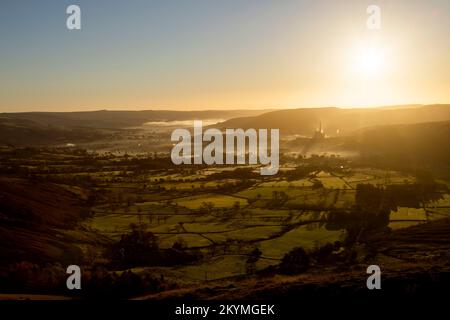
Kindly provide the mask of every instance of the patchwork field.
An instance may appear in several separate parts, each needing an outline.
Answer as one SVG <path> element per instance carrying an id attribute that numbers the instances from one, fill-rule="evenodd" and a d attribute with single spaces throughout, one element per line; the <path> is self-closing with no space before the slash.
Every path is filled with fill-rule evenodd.
<path id="1" fill-rule="evenodd" d="M 413 177 L 398 172 L 359 168 L 346 173 L 336 174 L 323 171 L 317 172 L 307 178 L 289 181 L 283 178 L 264 181 L 253 180 L 248 186 L 236 191 L 232 189 L 228 192 L 219 188 L 225 183 L 232 185 L 240 179 L 210 179 L 216 174 L 227 170 L 204 170 L 199 174 L 182 174 L 156 175 L 145 180 L 144 184 L 151 189 L 156 185 L 164 187 L 154 195 L 142 191 L 138 185 L 126 182 L 120 185 L 126 190 L 117 204 L 100 205 L 93 208 L 95 215 L 84 223 L 86 227 L 112 239 L 118 239 L 130 230 L 130 225 L 140 225 L 157 236 L 160 248 L 170 248 L 177 243 L 182 243 L 185 249 L 202 252 L 205 258 L 190 265 L 164 268 L 149 267 L 144 270 L 152 270 L 170 278 L 183 277 L 188 283 L 230 277 L 246 274 L 248 265 L 247 260 L 251 251 L 257 248 L 262 253 L 255 265 L 257 271 L 279 263 L 285 254 L 298 246 L 310 250 L 345 239 L 346 229 L 328 230 L 325 224 L 327 213 L 334 210 L 350 209 L 355 203 L 356 185 L 363 183 L 375 185 L 413 183 Z M 441 199 L 428 205 L 426 209 L 401 207 L 391 213 L 389 227 L 395 230 L 423 223 L 449 215 L 450 197 L 446 195 Z M 103 185 L 104 189 L 117 193 L 107 186 Z M 165 196 L 165 192 L 170 192 L 170 197 Z"/>

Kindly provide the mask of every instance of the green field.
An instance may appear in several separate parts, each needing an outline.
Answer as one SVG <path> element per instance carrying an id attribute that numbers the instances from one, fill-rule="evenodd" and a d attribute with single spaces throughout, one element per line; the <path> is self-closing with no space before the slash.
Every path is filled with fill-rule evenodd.
<path id="1" fill-rule="evenodd" d="M 199 209 L 203 203 L 208 202 L 212 203 L 215 207 L 222 208 L 229 208 L 233 206 L 237 201 L 242 207 L 248 204 L 247 200 L 241 198 L 230 196 L 225 195 L 205 194 L 206 195 L 195 196 L 176 199 L 175 198 L 174 202 L 181 206 L 191 209 Z"/>
<path id="2" fill-rule="evenodd" d="M 133 194 L 132 190 L 140 190 L 139 185 L 131 183 L 120 184 L 124 189 L 114 188 L 109 190 L 123 203 L 99 205 L 93 208 L 95 215 L 85 223 L 86 227 L 112 239 L 117 239 L 130 230 L 130 224 L 142 225 L 157 236 L 160 248 L 170 248 L 176 242 L 184 243 L 186 250 L 200 250 L 208 257 L 198 262 L 184 266 L 151 269 L 172 278 L 182 277 L 187 283 L 224 278 L 245 274 L 248 253 L 256 247 L 263 253 L 256 265 L 259 270 L 278 263 L 285 254 L 294 248 L 299 247 L 313 249 L 345 238 L 346 230 L 327 230 L 323 224 L 317 221 L 324 221 L 328 210 L 351 208 L 355 201 L 355 186 L 360 183 L 378 184 L 411 181 L 411 177 L 398 172 L 370 169 L 357 169 L 339 176 L 322 171 L 314 174 L 311 178 L 288 181 L 284 179 L 268 179 L 262 182 L 254 181 L 252 185 L 238 191 L 226 194 L 215 190 L 226 182 L 235 183 L 237 179 L 213 180 L 198 180 L 224 170 L 204 169 L 201 175 L 166 174 L 148 178 L 150 188 L 157 186 L 163 187 L 159 192 L 151 193 Z M 450 198 L 447 194 L 442 199 L 430 204 L 427 209 L 402 207 L 391 213 L 389 227 L 394 230 L 423 223 L 428 220 L 437 219 L 448 214 Z M 281 193 L 284 198 L 282 206 L 272 204 Z M 320 187 L 314 186 L 314 180 L 322 182 Z"/>

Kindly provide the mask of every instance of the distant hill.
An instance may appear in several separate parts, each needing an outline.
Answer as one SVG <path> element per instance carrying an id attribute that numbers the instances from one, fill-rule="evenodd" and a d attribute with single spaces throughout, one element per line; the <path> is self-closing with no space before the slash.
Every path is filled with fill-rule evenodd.
<path id="1" fill-rule="evenodd" d="M 140 126 L 146 122 L 159 121 L 180 121 L 196 119 L 213 119 L 222 120 L 237 117 L 258 115 L 271 110 L 222 110 L 200 111 L 169 111 L 159 110 L 137 111 L 105 111 L 79 112 L 36 112 L 14 113 L 0 113 L 0 144 L 25 145 L 30 146 L 64 144 L 70 142 L 79 143 L 101 139 L 106 134 L 123 128 Z"/>
<path id="2" fill-rule="evenodd" d="M 433 167 L 450 166 L 450 146 L 448 142 L 450 135 L 450 121 L 434 122 L 413 124 L 380 126 L 373 127 L 360 130 L 350 137 L 346 138 L 344 144 L 346 148 L 357 150 L 363 156 L 379 156 L 386 161 L 397 162 L 402 166 L 406 166 L 411 164 L 417 167 L 421 165 L 432 165 Z"/>
<path id="3" fill-rule="evenodd" d="M 334 137 L 318 140 L 311 138 L 300 137 L 284 142 L 283 150 L 294 152 L 300 152 L 304 155 L 319 154 L 336 154 L 352 156 L 360 156 L 371 165 L 386 165 L 403 170 L 414 170 L 418 169 L 432 171 L 442 176 L 448 176 L 450 164 L 450 146 L 447 141 L 450 134 L 450 121 L 442 121 L 440 122 L 432 122 L 408 124 L 382 125 L 369 127 L 357 130 L 346 136 Z"/>
<path id="4" fill-rule="evenodd" d="M 175 111 L 154 110 L 142 111 L 104 111 L 82 112 L 40 112 L 18 113 L 0 113 L 0 144 L 29 145 L 64 144 L 70 142 L 79 143 L 98 140 L 104 137 L 109 133 L 123 128 L 139 126 L 147 122 L 158 121 L 180 121 L 196 119 L 229 119 L 213 126 L 221 128 L 279 128 L 282 134 L 297 134 L 305 136 L 311 136 L 321 122 L 325 135 L 332 137 L 346 137 L 362 129 L 376 126 L 445 121 L 450 121 L 450 105 L 412 105 L 408 106 L 389 106 L 377 108 L 355 109 L 327 108 L 311 108 L 280 110 L 276 111 L 252 110 Z"/>
<path id="5" fill-rule="evenodd" d="M 265 113 L 259 116 L 235 118 L 221 123 L 221 128 L 279 128 L 282 134 L 297 134 L 311 136 L 321 122 L 325 134 L 331 136 L 346 135 L 363 128 L 381 125 L 406 124 L 410 124 L 423 122 L 446 121 L 450 120 L 450 105 L 433 105 L 415 106 L 410 106 L 373 108 L 355 109 L 327 108 L 310 108 L 283 110 Z"/>
<path id="6" fill-rule="evenodd" d="M 53 144 L 64 144 L 70 142 L 81 142 L 90 141 L 101 138 L 105 134 L 101 130 L 93 128 L 67 128 L 46 124 L 42 124 L 32 120 L 26 119 L 2 117 L 0 115 L 0 144 L 21 145 L 31 146 Z"/>
<path id="7" fill-rule="evenodd" d="M 5 120 L 16 121 L 30 121 L 36 125 L 66 128 L 105 128 L 114 129 L 127 127 L 138 126 L 151 121 L 168 121 L 201 119 L 220 119 L 225 120 L 238 117 L 256 116 L 271 110 L 217 110 L 195 111 L 179 111 L 157 110 L 133 111 L 112 111 L 103 110 L 99 111 L 75 112 L 35 112 L 13 113 L 0 113 L 0 122 Z"/>

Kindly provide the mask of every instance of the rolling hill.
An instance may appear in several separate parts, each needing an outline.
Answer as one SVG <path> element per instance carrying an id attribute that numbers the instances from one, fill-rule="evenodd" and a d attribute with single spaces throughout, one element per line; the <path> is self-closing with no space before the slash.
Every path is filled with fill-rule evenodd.
<path id="1" fill-rule="evenodd" d="M 179 111 L 157 110 L 133 111 L 116 111 L 100 110 L 98 111 L 74 112 L 34 112 L 12 113 L 4 113 L 0 114 L 0 121 L 28 121 L 41 126 L 50 126 L 66 128 L 103 128 L 114 129 L 128 127 L 139 126 L 147 122 L 154 121 L 168 121 L 202 119 L 223 119 L 225 120 L 238 117 L 256 116 L 271 110 L 216 110 L 194 111 Z"/>
<path id="2" fill-rule="evenodd" d="M 63 127 L 50 124 L 44 124 L 31 120 L 11 117 L 0 117 L 0 144 L 24 145 L 31 146 L 53 144 L 62 144 L 75 141 L 76 142 L 90 141 L 101 138 L 104 134 L 103 130 L 92 128 Z"/>
<path id="3" fill-rule="evenodd" d="M 357 130 L 367 127 L 383 125 L 404 124 L 410 124 L 423 122 L 446 121 L 450 120 L 450 105 L 426 105 L 424 106 L 411 106 L 372 108 L 358 109 L 324 108 L 310 108 L 283 110 L 265 113 L 259 116 L 235 118 L 221 123 L 221 128 L 279 128 L 282 134 L 297 134 L 311 136 L 321 122 L 325 134 L 331 136 L 347 135 Z"/>
<path id="4" fill-rule="evenodd" d="M 360 130 L 350 137 L 346 138 L 345 146 L 348 148 L 356 150 L 363 156 L 377 156 L 389 161 L 396 161 L 403 166 L 413 164 L 417 167 L 421 165 L 430 165 L 436 168 L 443 166 L 450 166 L 450 148 L 448 144 L 448 138 L 450 135 L 450 121 L 445 121 L 441 122 L 432 122 L 412 124 L 390 125 L 376 126 Z"/>

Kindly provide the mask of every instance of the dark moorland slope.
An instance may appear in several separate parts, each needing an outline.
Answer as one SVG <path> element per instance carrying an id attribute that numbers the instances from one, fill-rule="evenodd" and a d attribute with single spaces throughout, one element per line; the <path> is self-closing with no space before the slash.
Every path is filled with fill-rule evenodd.
<path id="1" fill-rule="evenodd" d="M 57 185 L 49 183 L 35 182 L 18 178 L 0 177 L 0 266 L 9 263 L 23 261 L 37 261 L 48 262 L 62 261 L 81 256 L 81 251 L 70 243 L 74 240 L 69 238 L 63 231 L 73 228 L 80 219 L 89 215 L 89 209 L 84 201 L 71 192 L 64 190 Z"/>

